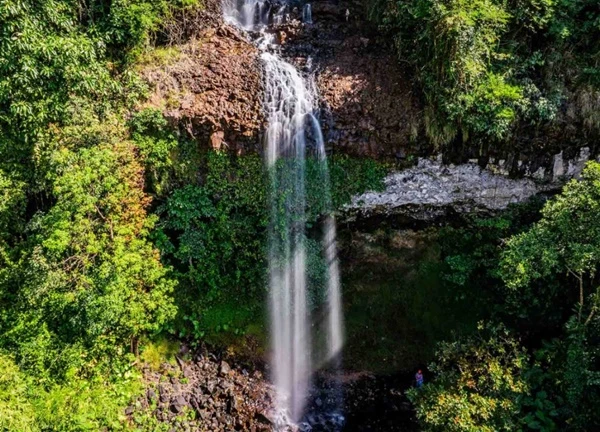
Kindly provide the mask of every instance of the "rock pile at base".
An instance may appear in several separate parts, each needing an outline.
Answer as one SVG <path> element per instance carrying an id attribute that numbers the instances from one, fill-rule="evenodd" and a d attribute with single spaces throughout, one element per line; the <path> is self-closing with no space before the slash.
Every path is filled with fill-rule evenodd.
<path id="1" fill-rule="evenodd" d="M 198 356 L 192 361 L 187 362 L 177 359 L 177 364 L 163 363 L 158 370 L 144 369 L 144 377 L 147 383 L 145 395 L 140 398 L 125 411 L 133 423 L 138 416 L 150 420 L 161 426 L 159 430 L 196 432 L 241 431 L 255 432 L 272 430 L 275 419 L 273 408 L 273 390 L 259 371 L 249 372 L 244 369 L 239 370 L 210 354 L 206 356 Z"/>

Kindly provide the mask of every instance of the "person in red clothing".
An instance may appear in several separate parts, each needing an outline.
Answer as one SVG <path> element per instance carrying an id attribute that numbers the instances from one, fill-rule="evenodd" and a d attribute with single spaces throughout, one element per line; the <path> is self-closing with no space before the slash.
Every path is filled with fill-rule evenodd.
<path id="1" fill-rule="evenodd" d="M 424 378 L 421 370 L 419 369 L 417 373 L 415 374 L 416 386 L 418 388 L 422 387 L 424 382 Z"/>

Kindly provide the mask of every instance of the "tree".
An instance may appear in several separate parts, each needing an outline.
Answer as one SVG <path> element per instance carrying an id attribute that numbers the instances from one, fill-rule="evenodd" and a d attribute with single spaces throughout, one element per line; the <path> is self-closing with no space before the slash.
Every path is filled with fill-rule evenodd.
<path id="1" fill-rule="evenodd" d="M 573 180 L 567 184 L 560 195 L 546 204 L 542 210 L 542 219 L 526 232 L 512 237 L 507 241 L 501 262 L 503 278 L 508 288 L 514 290 L 525 288 L 533 284 L 537 280 L 567 275 L 577 295 L 577 321 L 582 326 L 587 326 L 598 311 L 600 304 L 600 286 L 595 279 L 600 260 L 600 221 L 597 216 L 600 209 L 600 163 L 589 162 L 583 172 L 580 180 Z M 573 297 L 566 294 L 567 299 Z"/>
<path id="2" fill-rule="evenodd" d="M 561 280 L 560 291 L 549 293 L 558 297 L 554 307 L 575 305 L 575 312 L 565 325 L 566 335 L 563 342 L 564 362 L 557 366 L 562 376 L 560 381 L 566 404 L 568 421 L 576 427 L 587 428 L 600 426 L 600 417 L 594 407 L 600 399 L 599 385 L 600 381 L 600 338 L 598 312 L 600 305 L 600 284 L 597 278 L 597 273 L 600 263 L 600 221 L 598 217 L 600 206 L 600 163 L 589 161 L 580 179 L 569 182 L 560 194 L 545 205 L 542 211 L 542 219 L 528 231 L 510 238 L 502 255 L 501 268 L 502 276 L 512 295 L 525 300 L 525 305 L 532 297 L 548 302 L 550 281 Z"/>
<path id="3" fill-rule="evenodd" d="M 517 430 L 520 423 L 520 401 L 529 391 L 529 386 L 522 376 L 528 365 L 528 357 L 523 349 L 504 327 L 490 327 L 486 329 L 480 324 L 480 333 L 468 338 L 452 342 L 444 342 L 440 344 L 435 361 L 430 367 L 431 372 L 436 374 L 435 379 L 421 389 L 411 389 L 408 394 L 409 398 L 416 406 L 417 417 L 426 431 L 508 431 Z"/>
<path id="4" fill-rule="evenodd" d="M 513 142 L 519 126 L 536 127 L 561 124 L 554 120 L 572 122 L 573 118 L 562 117 L 559 108 L 571 94 L 578 94 L 571 104 L 579 114 L 577 120 L 586 125 L 582 132 L 593 131 L 598 132 L 600 123 L 595 115 L 594 95 L 599 83 L 600 71 L 597 60 L 597 49 L 592 42 L 598 38 L 598 20 L 600 10 L 595 0 L 400 0 L 394 1 L 372 0 L 370 4 L 371 16 L 393 40 L 400 60 L 411 67 L 420 86 L 426 103 L 425 118 L 426 133 L 435 145 L 462 145 L 469 140 L 476 147 Z M 481 149 L 473 148 L 472 154 L 478 155 Z"/>
<path id="5" fill-rule="evenodd" d="M 33 407 L 27 397 L 27 379 L 21 374 L 19 369 L 12 358 L 4 353 L 0 353 L 0 430 L 26 432 L 36 432 L 40 429 L 35 425 L 35 415 Z"/>
<path id="6" fill-rule="evenodd" d="M 174 310 L 169 296 L 175 284 L 166 278 L 166 270 L 160 263 L 158 253 L 145 238 L 156 220 L 147 217 L 145 210 L 149 202 L 143 191 L 143 171 L 136 159 L 136 148 L 129 142 L 116 141 L 79 149 L 59 148 L 53 153 L 51 163 L 54 169 L 49 179 L 52 184 L 55 203 L 48 212 L 38 214 L 29 222 L 30 245 L 13 275 L 12 282 L 20 287 L 13 292 L 11 307 L 17 310 L 3 324 L 4 340 L 23 348 L 34 339 L 34 347 L 48 338 L 54 349 L 81 352 L 80 362 L 69 366 L 81 367 L 87 362 L 95 362 L 126 344 L 136 351 L 139 337 L 148 332 L 156 332 L 173 316 Z M 19 353 L 22 363 L 34 366 L 38 356 L 43 358 L 48 354 L 40 350 L 26 350 Z"/>

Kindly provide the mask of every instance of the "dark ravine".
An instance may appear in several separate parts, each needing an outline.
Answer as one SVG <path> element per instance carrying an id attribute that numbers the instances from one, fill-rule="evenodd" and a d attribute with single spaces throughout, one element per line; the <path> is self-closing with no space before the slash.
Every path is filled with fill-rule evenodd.
<path id="1" fill-rule="evenodd" d="M 401 374 L 380 376 L 365 372 L 346 373 L 342 378 L 343 384 L 341 397 L 343 413 L 335 412 L 335 396 L 331 392 L 328 382 L 331 378 L 324 375 L 316 377 L 316 388 L 320 389 L 312 394 L 305 419 L 311 428 L 310 432 L 329 432 L 333 431 L 348 432 L 361 432 L 366 431 L 381 432 L 418 431 L 415 420 L 412 407 L 405 396 L 405 391 L 410 382 L 409 374 Z M 337 425 L 342 422 L 341 428 Z"/>

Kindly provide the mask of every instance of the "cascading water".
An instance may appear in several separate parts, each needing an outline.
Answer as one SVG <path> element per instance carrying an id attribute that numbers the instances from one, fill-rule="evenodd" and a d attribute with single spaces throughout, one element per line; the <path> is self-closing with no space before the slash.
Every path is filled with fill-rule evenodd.
<path id="1" fill-rule="evenodd" d="M 269 236 L 269 251 L 271 330 L 273 349 L 273 378 L 279 393 L 279 405 L 288 409 L 290 417 L 295 420 L 300 417 L 308 388 L 308 381 L 310 374 L 310 332 L 307 305 L 305 231 L 305 172 L 306 126 L 307 116 L 312 115 L 313 106 L 300 75 L 294 67 L 272 54 L 264 52 L 261 57 L 264 63 L 265 77 L 265 105 L 268 121 L 266 134 L 267 148 L 267 160 L 271 176 L 271 220 Z"/>
<path id="2" fill-rule="evenodd" d="M 224 16 L 227 22 L 245 30 L 253 30 L 259 25 L 267 26 L 271 12 L 271 5 L 269 1 L 265 0 L 223 0 L 222 8 Z"/>
<path id="3" fill-rule="evenodd" d="M 324 141 L 317 115 L 317 100 L 314 82 L 303 78 L 297 69 L 269 50 L 271 37 L 263 31 L 259 46 L 263 51 L 261 57 L 264 67 L 265 92 L 264 105 L 268 124 L 266 132 L 266 158 L 271 180 L 269 240 L 269 284 L 272 355 L 272 376 L 277 392 L 277 402 L 281 415 L 289 421 L 298 422 L 303 414 L 312 374 L 316 368 L 335 359 L 339 362 L 343 341 L 343 331 L 339 267 L 336 244 L 336 228 L 332 205 Z M 306 171 L 307 157 L 314 161 L 320 186 L 323 218 L 321 248 L 326 270 L 325 320 L 323 330 L 326 336 L 325 354 L 315 355 L 320 350 L 314 349 L 309 301 L 309 287 L 307 281 L 307 260 Z M 276 23 L 285 13 L 285 5 L 276 9 L 278 13 L 270 13 L 275 8 L 265 1 L 255 0 L 226 0 L 223 9 L 227 20 L 245 30 L 264 30 L 271 19 Z M 304 5 L 303 16 L 308 23 L 312 22 L 310 5 Z"/>

